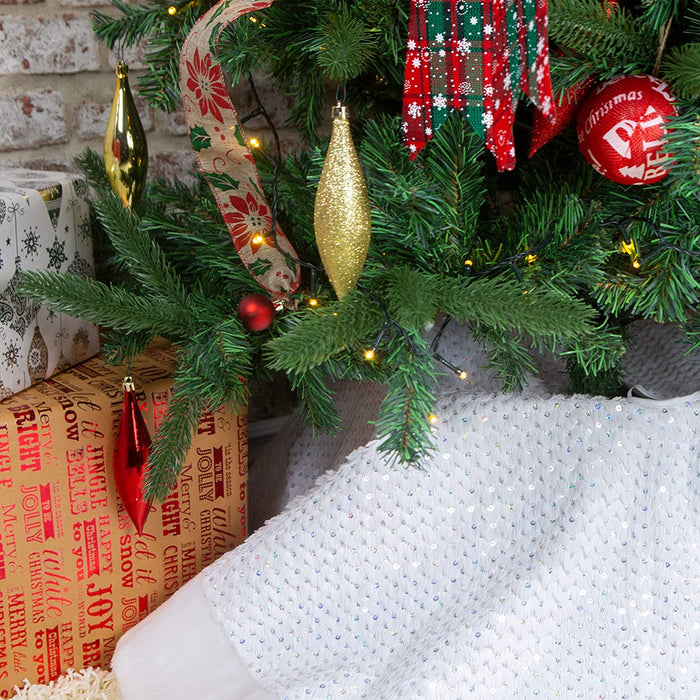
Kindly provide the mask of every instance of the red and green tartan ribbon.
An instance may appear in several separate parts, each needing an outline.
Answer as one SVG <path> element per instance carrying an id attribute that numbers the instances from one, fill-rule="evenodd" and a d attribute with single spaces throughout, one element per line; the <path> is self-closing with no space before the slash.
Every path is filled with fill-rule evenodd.
<path id="1" fill-rule="evenodd" d="M 222 0 L 198 20 L 185 40 L 180 57 L 180 81 L 185 117 L 195 155 L 213 193 L 243 263 L 262 286 L 280 300 L 287 300 L 300 283 L 300 267 L 295 261 L 296 253 L 277 222 L 272 233 L 272 211 L 265 198 L 252 154 L 244 139 L 237 114 L 225 85 L 223 71 L 216 55 L 216 42 L 225 28 L 244 14 L 268 7 L 273 0 Z"/>
<path id="2" fill-rule="evenodd" d="M 512 130 L 516 103 L 520 91 L 525 92 L 545 115 L 552 111 L 552 101 L 547 34 L 547 0 L 411 0 L 403 101 L 403 126 L 405 140 L 414 158 L 454 109 L 464 112 L 469 123 L 494 155 L 499 170 L 512 170 L 515 166 L 515 154 Z"/>

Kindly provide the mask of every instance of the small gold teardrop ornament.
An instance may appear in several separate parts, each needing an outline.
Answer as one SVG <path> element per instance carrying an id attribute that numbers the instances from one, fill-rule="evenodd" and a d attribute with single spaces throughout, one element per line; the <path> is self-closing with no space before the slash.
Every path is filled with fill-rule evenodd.
<path id="1" fill-rule="evenodd" d="M 323 264 L 337 296 L 341 298 L 356 286 L 365 261 L 370 241 L 371 215 L 368 193 L 350 132 L 350 126 L 347 108 L 339 103 L 333 110 L 332 133 L 315 199 L 314 220 L 315 237 Z"/>
<path id="2" fill-rule="evenodd" d="M 104 158 L 107 177 L 114 193 L 119 196 L 125 205 L 131 208 L 137 207 L 145 185 L 148 166 L 148 151 L 145 133 L 128 83 L 128 65 L 123 61 L 118 61 L 116 69 L 117 82 L 104 140 Z"/>

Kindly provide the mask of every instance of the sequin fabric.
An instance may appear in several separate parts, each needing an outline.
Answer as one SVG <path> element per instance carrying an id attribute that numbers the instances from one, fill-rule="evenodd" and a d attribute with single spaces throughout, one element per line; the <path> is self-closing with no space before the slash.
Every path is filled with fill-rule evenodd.
<path id="1" fill-rule="evenodd" d="M 372 442 L 356 450 L 337 471 L 323 475 L 314 487 L 203 573 L 205 591 L 234 648 L 260 684 L 281 698 L 457 699 L 464 698 L 696 698 L 700 696 L 700 655 L 698 491 L 700 392 L 666 405 L 645 401 L 553 396 L 534 398 L 463 392 L 444 394 L 439 403 L 435 454 L 426 470 L 388 467 Z"/>

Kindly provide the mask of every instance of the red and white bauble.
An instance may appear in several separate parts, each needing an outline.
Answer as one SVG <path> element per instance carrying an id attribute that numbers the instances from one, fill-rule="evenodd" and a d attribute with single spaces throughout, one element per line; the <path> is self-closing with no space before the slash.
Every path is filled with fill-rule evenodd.
<path id="1" fill-rule="evenodd" d="M 657 182 L 667 175 L 670 158 L 662 150 L 666 133 L 666 122 L 676 114 L 675 101 L 668 84 L 650 75 L 635 75 L 615 78 L 598 86 L 586 100 L 579 111 L 577 126 L 579 147 L 584 156 L 595 169 L 610 180 L 623 184 L 647 184 Z"/>

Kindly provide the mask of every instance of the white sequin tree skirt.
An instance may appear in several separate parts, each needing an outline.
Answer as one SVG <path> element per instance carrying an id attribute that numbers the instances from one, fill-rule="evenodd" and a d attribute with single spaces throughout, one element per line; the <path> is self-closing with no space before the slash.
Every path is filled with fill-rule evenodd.
<path id="1" fill-rule="evenodd" d="M 144 621 L 121 640 L 114 662 L 118 678 L 131 678 L 127 700 L 154 696 L 139 692 L 139 675 L 148 671 L 167 682 L 167 698 L 367 698 L 372 700 L 426 698 L 691 698 L 700 697 L 700 657 L 698 498 L 700 375 L 699 355 L 685 356 L 675 345 L 658 372 L 642 361 L 632 368 L 647 390 L 664 399 L 565 397 L 547 391 L 546 379 L 536 379 L 525 396 L 507 396 L 488 390 L 492 377 L 476 378 L 466 391 L 445 384 L 439 403 L 435 454 L 424 470 L 388 466 L 372 441 L 354 450 L 336 470 L 325 472 L 305 491 L 288 483 L 311 483 L 323 469 L 327 449 L 302 432 L 278 472 L 286 508 L 188 584 L 161 609 L 160 621 Z M 192 621 L 176 624 L 183 608 L 178 595 L 204 607 L 197 645 L 209 645 L 216 669 L 230 668 L 216 684 L 230 689 L 217 696 L 207 679 L 213 671 L 199 653 L 193 662 L 168 663 L 169 651 L 191 644 Z M 149 662 L 149 648 L 166 660 L 161 666 Z M 233 690 L 240 681 L 247 684 L 245 693 Z"/>

